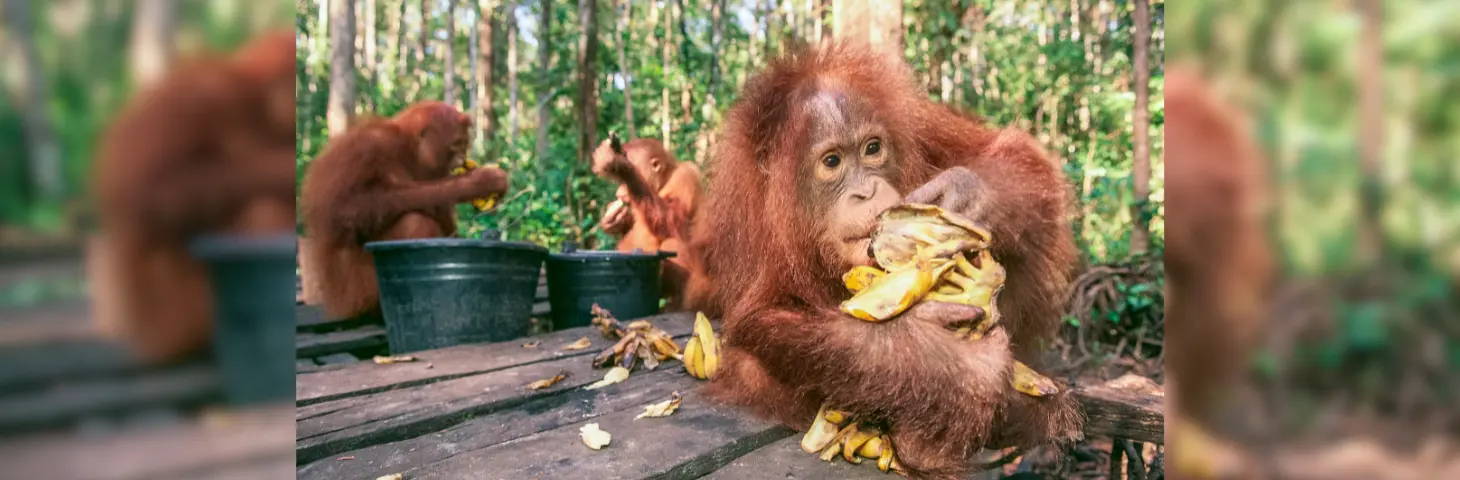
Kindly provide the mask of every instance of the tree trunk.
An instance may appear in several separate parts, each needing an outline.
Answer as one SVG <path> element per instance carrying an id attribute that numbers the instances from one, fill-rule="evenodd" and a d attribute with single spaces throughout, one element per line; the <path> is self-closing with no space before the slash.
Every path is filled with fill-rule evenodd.
<path id="1" fill-rule="evenodd" d="M 551 38 L 552 0 L 542 0 L 541 5 L 539 23 L 536 35 L 539 47 L 538 51 L 539 67 L 537 71 L 537 83 L 539 90 L 537 111 L 538 120 L 537 125 L 536 159 L 540 162 L 544 162 L 548 152 L 548 140 L 547 136 L 550 120 L 551 96 L 555 94 L 555 90 L 549 85 L 551 68 Z"/>
<path id="2" fill-rule="evenodd" d="M 365 57 L 364 68 L 367 74 L 366 78 L 372 79 L 372 84 L 377 67 L 377 35 L 376 0 L 363 0 L 363 6 L 365 21 L 365 45 L 364 43 Z"/>
<path id="3" fill-rule="evenodd" d="M 412 71 L 415 72 L 412 91 L 410 96 L 412 100 L 419 99 L 426 82 L 427 69 L 425 53 L 431 36 L 429 24 L 430 12 L 428 0 L 419 0 L 418 5 L 419 16 L 418 21 L 418 35 L 414 53 L 415 63 L 412 67 Z"/>
<path id="4" fill-rule="evenodd" d="M 717 90 L 721 79 L 720 58 L 723 29 L 723 19 L 724 0 L 711 0 L 711 21 L 712 27 L 711 34 L 710 69 L 708 94 L 713 95 Z"/>
<path id="5" fill-rule="evenodd" d="M 627 137 L 630 141 L 636 138 L 636 124 L 634 120 L 632 90 L 632 78 L 633 70 L 630 66 L 626 54 L 626 42 L 632 40 L 631 21 L 631 10 L 632 2 L 625 0 L 620 2 L 621 16 L 618 29 L 617 50 L 620 73 L 624 83 L 623 91 L 625 106 L 625 124 L 623 128 L 626 132 Z"/>
<path id="6" fill-rule="evenodd" d="M 818 7 L 819 14 L 818 23 L 819 41 L 823 43 L 830 43 L 833 39 L 832 12 L 833 8 L 831 0 L 818 0 Z"/>
<path id="7" fill-rule="evenodd" d="M 766 52 L 764 56 L 769 59 L 777 57 L 783 53 L 781 39 L 784 34 L 779 15 L 780 7 L 779 0 L 768 0 L 767 7 L 765 11 L 766 34 L 765 43 Z"/>
<path id="8" fill-rule="evenodd" d="M 1150 184 L 1150 152 L 1148 136 L 1149 115 L 1148 111 L 1149 95 L 1148 88 L 1150 71 L 1148 49 L 1150 22 L 1148 0 L 1134 0 L 1134 81 L 1135 103 L 1133 113 L 1134 143 L 1133 178 L 1135 203 L 1132 207 L 1133 229 L 1131 237 L 1131 253 L 1141 254 L 1149 250 L 1149 228 L 1146 216 Z"/>
<path id="9" fill-rule="evenodd" d="M 494 106 L 495 96 L 495 67 L 496 61 L 495 36 L 497 21 L 495 0 L 481 0 L 479 4 L 480 14 L 477 27 L 472 33 L 478 37 L 474 43 L 480 56 L 474 67 L 477 79 L 476 84 L 477 120 L 480 131 L 480 141 L 484 148 L 490 148 L 496 125 Z M 484 152 L 486 160 L 490 160 L 492 156 L 490 152 Z"/>
<path id="10" fill-rule="evenodd" d="M 405 25 L 406 19 L 406 0 L 399 0 L 398 8 L 391 8 L 390 29 L 389 49 L 397 55 L 394 67 L 395 77 L 391 83 L 394 87 L 394 91 L 399 92 L 402 88 L 402 83 L 406 77 L 406 71 L 408 59 L 405 37 L 407 29 Z"/>
<path id="11" fill-rule="evenodd" d="M 353 51 L 355 32 L 353 0 L 331 0 L 329 5 L 330 13 L 330 30 L 331 56 L 329 101 L 327 111 L 327 119 L 330 137 L 334 137 L 344 132 L 349 126 L 355 105 L 355 72 Z"/>
<path id="12" fill-rule="evenodd" d="M 1359 149 L 1362 174 L 1360 196 L 1360 217 L 1358 225 L 1357 250 L 1359 265 L 1367 267 L 1385 259 L 1383 227 L 1381 219 L 1384 197 L 1382 182 L 1382 153 L 1384 137 L 1383 84 L 1382 69 L 1384 64 L 1381 31 L 1383 7 L 1380 0 L 1361 0 L 1357 5 L 1364 20 L 1358 50 L 1358 85 L 1360 129 L 1359 136 Z"/>
<path id="13" fill-rule="evenodd" d="M 134 11 L 129 59 L 131 65 L 134 85 L 145 85 L 156 79 L 165 72 L 174 54 L 174 44 L 173 37 L 176 26 L 176 6 L 173 0 L 137 0 Z M 26 31 L 33 31 L 27 24 Z M 29 1 L 17 2 L 29 5 Z M 21 11 L 29 10 L 27 5 Z"/>
<path id="14" fill-rule="evenodd" d="M 518 126 L 519 108 L 519 93 L 517 49 L 518 48 L 516 15 L 517 5 L 516 0 L 509 0 L 505 12 L 505 19 L 507 31 L 507 68 L 509 95 L 509 112 L 508 119 L 509 133 L 507 138 L 509 147 L 515 149 Z"/>
<path id="15" fill-rule="evenodd" d="M 35 42 L 36 38 L 33 27 L 35 18 L 30 10 L 30 0 L 5 0 L 0 16 L 4 21 L 20 57 L 16 65 L 20 70 L 20 79 L 13 97 L 24 103 L 21 112 L 28 157 L 28 168 L 31 184 L 38 200 L 58 200 L 64 192 L 60 145 L 46 107 L 50 95 Z"/>
<path id="16" fill-rule="evenodd" d="M 581 22 L 582 34 L 579 39 L 577 58 L 579 88 L 578 97 L 579 141 L 578 161 L 587 164 L 596 145 L 596 109 L 597 101 L 596 88 L 597 82 L 596 71 L 597 45 L 597 0 L 579 0 L 579 17 Z"/>
<path id="17" fill-rule="evenodd" d="M 446 38 L 442 46 L 442 53 L 444 60 L 444 67 L 442 71 L 443 79 L 443 95 L 445 102 L 453 106 L 459 106 L 460 97 L 456 91 L 456 73 L 454 58 L 456 32 L 455 31 L 455 12 L 457 0 L 447 0 L 447 5 L 444 16 L 445 20 Z"/>
<path id="18" fill-rule="evenodd" d="M 877 47 L 883 47 L 891 49 L 900 49 L 904 41 L 902 21 L 903 13 L 902 3 L 897 0 L 833 0 L 834 13 L 833 18 L 834 24 L 833 33 L 836 39 L 845 41 L 862 42 Z"/>
<path id="19" fill-rule="evenodd" d="M 661 117 L 661 141 L 667 150 L 672 151 L 671 122 L 672 110 L 670 100 L 670 73 L 672 72 L 673 30 L 670 26 L 674 24 L 673 17 L 675 10 L 671 5 L 666 4 L 664 11 L 665 18 L 664 27 L 665 34 L 660 46 L 662 72 L 660 113 Z"/>

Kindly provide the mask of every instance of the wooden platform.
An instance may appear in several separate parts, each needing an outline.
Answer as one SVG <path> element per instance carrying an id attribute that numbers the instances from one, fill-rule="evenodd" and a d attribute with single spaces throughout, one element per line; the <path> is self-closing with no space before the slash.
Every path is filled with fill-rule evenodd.
<path id="1" fill-rule="evenodd" d="M 799 450 L 799 434 L 704 399 L 698 390 L 702 383 L 688 376 L 679 362 L 670 360 L 654 371 L 636 370 L 627 381 L 592 391 L 582 388 L 600 379 L 607 370 L 591 368 L 589 358 L 612 343 L 591 327 L 566 330 L 511 342 L 461 346 L 416 353 L 417 362 L 382 365 L 366 362 L 329 366 L 297 375 L 296 449 L 297 479 L 373 478 L 402 472 L 409 479 L 489 478 L 617 478 L 824 479 L 899 478 L 878 472 L 873 465 L 826 464 Z M 1129 382 L 1082 390 L 1078 393 L 1090 414 L 1089 435 L 1128 438 L 1134 441 L 1160 443 L 1162 414 L 1160 392 Z M 690 335 L 692 314 L 669 314 L 649 318 L 681 342 Z M 612 435 L 612 443 L 600 451 L 589 450 L 579 438 L 579 427 L 593 422 Z M 684 395 L 679 410 L 669 417 L 636 419 L 645 406 L 669 399 L 674 391 Z M 566 373 L 566 379 L 548 389 L 526 390 L 528 383 Z M 585 336 L 593 343 L 590 348 L 570 352 L 561 348 Z"/>
<path id="2" fill-rule="evenodd" d="M 303 304 L 297 301 L 296 310 L 297 333 L 296 338 L 296 371 L 302 373 L 336 365 L 353 363 L 389 353 L 382 321 L 378 317 L 373 319 L 329 319 L 318 306 Z M 531 315 L 534 325 L 547 325 L 550 320 L 550 306 L 547 293 L 546 277 L 545 272 L 540 278 Z"/>
<path id="3" fill-rule="evenodd" d="M 207 420 L 203 412 L 216 409 L 220 394 L 216 368 L 206 357 L 164 366 L 148 366 L 137 362 L 123 344 L 98 334 L 91 317 L 93 308 L 86 299 L 58 299 L 24 307 L 0 309 L 0 478 L 111 479 L 120 480 L 165 479 L 287 478 L 293 468 L 291 405 L 231 413 L 242 417 L 223 426 Z M 0 283 L 26 281 L 42 277 L 73 277 L 81 275 L 80 259 L 68 266 L 61 258 L 0 266 Z"/>

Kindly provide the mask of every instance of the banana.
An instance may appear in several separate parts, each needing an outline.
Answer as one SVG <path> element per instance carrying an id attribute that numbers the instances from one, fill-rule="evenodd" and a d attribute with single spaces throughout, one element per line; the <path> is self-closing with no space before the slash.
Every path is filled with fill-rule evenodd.
<path id="1" fill-rule="evenodd" d="M 703 355 L 702 371 L 705 379 L 712 378 L 718 368 L 719 363 L 720 345 L 710 324 L 708 318 L 701 313 L 697 313 L 694 329 L 693 338 L 698 339 Z"/>
<path id="2" fill-rule="evenodd" d="M 847 461 L 854 464 L 860 464 L 862 459 L 858 457 L 861 448 L 867 444 L 871 440 L 879 437 L 880 433 L 873 430 L 860 429 L 862 428 L 854 421 L 849 427 L 854 429 L 850 434 L 845 437 L 842 452 L 843 458 Z"/>
<path id="3" fill-rule="evenodd" d="M 684 350 L 683 361 L 687 371 L 695 378 L 702 379 L 706 378 L 700 365 L 702 360 L 701 344 L 697 337 L 691 337 L 687 342 Z"/>
<path id="4" fill-rule="evenodd" d="M 824 461 L 831 462 L 844 451 L 844 444 L 847 438 L 857 431 L 857 423 L 853 422 L 840 429 L 835 435 L 829 445 L 822 450 L 819 458 Z"/>
<path id="5" fill-rule="evenodd" d="M 882 453 L 884 446 L 883 436 L 876 436 L 868 440 L 859 447 L 856 453 L 859 457 L 870 459 L 879 459 Z"/>
<path id="6" fill-rule="evenodd" d="M 1012 383 L 1015 389 L 1020 392 L 1035 397 L 1041 397 L 1058 393 L 1059 389 L 1052 380 L 1040 374 L 1021 362 L 1015 361 Z"/>
<path id="7" fill-rule="evenodd" d="M 823 450 L 834 441 L 839 430 L 841 423 L 832 419 L 840 420 L 845 417 L 839 414 L 833 417 L 830 413 L 827 405 L 823 404 L 811 426 L 801 440 L 801 448 L 808 453 L 816 453 Z"/>
<path id="8" fill-rule="evenodd" d="M 488 211 L 495 207 L 499 199 L 499 195 L 492 195 L 488 197 L 472 199 L 471 204 L 480 212 Z M 482 166 L 475 161 L 470 159 L 464 159 L 462 166 L 454 168 L 451 173 L 453 175 L 463 175 Z"/>
<path id="9" fill-rule="evenodd" d="M 893 451 L 890 439 L 884 438 L 883 442 L 884 444 L 877 462 L 878 469 L 884 473 L 888 472 L 892 466 L 894 461 Z"/>
<path id="10" fill-rule="evenodd" d="M 843 282 L 847 288 L 855 294 L 860 292 L 887 274 L 885 272 L 875 267 L 862 265 L 855 267 L 843 276 Z"/>

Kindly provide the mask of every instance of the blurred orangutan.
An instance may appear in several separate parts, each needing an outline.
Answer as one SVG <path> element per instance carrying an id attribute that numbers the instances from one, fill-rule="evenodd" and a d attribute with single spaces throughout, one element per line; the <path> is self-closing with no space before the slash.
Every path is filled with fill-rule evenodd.
<path id="1" fill-rule="evenodd" d="M 212 330 L 212 295 L 203 265 L 187 253 L 188 240 L 208 233 L 275 234 L 294 231 L 294 36 L 291 29 L 263 34 L 230 55 L 205 55 L 185 61 L 135 95 L 104 132 L 93 176 L 104 236 L 94 241 L 91 261 L 97 293 L 97 317 L 103 328 L 122 334 L 145 361 L 168 361 L 194 353 L 208 346 Z"/>
<path id="2" fill-rule="evenodd" d="M 1273 270 L 1263 224 L 1266 195 L 1261 153 L 1234 111 L 1229 111 L 1196 74 L 1177 68 L 1168 70 L 1166 80 L 1166 240 L 1165 261 L 1168 282 L 1166 295 L 1168 383 L 1173 409 L 1168 410 L 1170 444 L 1177 444 L 1168 463 L 1170 478 L 1250 478 L 1251 472 L 1230 471 L 1231 467 L 1244 468 L 1248 462 L 1206 433 L 1222 405 L 1223 395 L 1233 390 L 1248 366 L 1246 362 L 1266 312 Z"/>
<path id="3" fill-rule="evenodd" d="M 997 129 L 930 101 L 899 58 L 848 45 L 828 45 L 791 53 L 747 81 L 737 103 L 729 109 L 713 160 L 711 181 L 695 238 L 724 310 L 724 358 L 708 389 L 713 397 L 743 406 L 786 425 L 805 430 L 824 401 L 857 417 L 886 420 L 896 459 L 916 478 L 952 478 L 970 471 L 981 448 L 1033 447 L 1079 436 L 1083 419 L 1068 392 L 1036 399 L 1008 389 L 1015 357 L 1033 365 L 1056 329 L 1077 253 L 1069 223 L 1071 192 L 1060 169 L 1028 134 L 1016 129 Z M 1006 285 L 998 300 L 1001 324 L 980 341 L 958 340 L 950 330 L 982 318 L 983 310 L 967 305 L 925 301 L 885 323 L 866 322 L 840 312 L 837 305 L 851 296 L 840 279 L 852 266 L 873 264 L 868 243 L 879 213 L 903 201 L 937 205 L 985 225 L 993 233 L 992 255 L 1008 269 Z"/>
<path id="4" fill-rule="evenodd" d="M 690 225 L 702 191 L 700 170 L 694 164 L 678 162 L 657 140 L 640 138 L 624 144 L 615 133 L 594 151 L 594 172 L 621 183 L 617 194 L 618 200 L 607 208 L 600 223 L 605 231 L 623 235 L 617 246 L 618 251 L 631 252 L 637 249 L 645 252 L 674 251 L 678 255 L 664 264 L 662 282 L 664 294 L 669 300 L 665 310 L 679 310 L 683 304 L 685 286 L 695 259 L 687 249 Z"/>
<path id="5" fill-rule="evenodd" d="M 446 237 L 456 235 L 454 204 L 505 192 L 508 186 L 508 175 L 498 168 L 478 168 L 465 175 L 450 176 L 451 169 L 462 164 L 470 144 L 471 117 L 444 103 L 425 100 L 409 107 L 391 119 L 364 119 L 331 142 L 308 169 L 301 191 L 306 238 L 304 244 L 311 271 L 304 273 L 319 283 L 325 313 L 335 319 L 379 313 L 377 281 L 372 257 L 363 247 L 369 241 Z"/>

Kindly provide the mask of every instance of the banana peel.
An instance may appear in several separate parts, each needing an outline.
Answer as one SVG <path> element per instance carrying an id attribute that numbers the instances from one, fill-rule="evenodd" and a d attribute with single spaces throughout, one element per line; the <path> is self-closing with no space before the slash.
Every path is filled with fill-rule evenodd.
<path id="1" fill-rule="evenodd" d="M 950 260 L 953 256 L 961 252 L 987 249 L 992 239 L 990 232 L 967 218 L 933 205 L 915 204 L 902 204 L 891 208 L 879 215 L 877 227 L 872 236 L 870 248 L 879 266 L 888 271 L 895 271 L 913 267 L 920 261 Z"/>
<path id="2" fill-rule="evenodd" d="M 979 340 L 1001 320 L 996 303 L 1007 277 L 1004 267 L 995 260 L 988 248 L 992 240 L 990 232 L 963 217 L 935 206 L 911 204 L 895 207 L 879 216 L 879 225 L 872 236 L 873 259 L 887 271 L 867 266 L 857 266 L 843 275 L 843 283 L 855 295 L 840 305 L 843 312 L 865 321 L 886 321 L 919 302 L 934 301 L 979 306 L 986 314 L 976 325 L 957 329 L 955 338 Z M 1037 397 L 1059 393 L 1056 383 L 1016 360 L 1012 379 L 1013 387 L 1021 393 Z"/>
<path id="3" fill-rule="evenodd" d="M 721 347 L 719 340 L 716 336 L 708 319 L 703 313 L 697 313 L 692 336 L 687 342 L 682 357 L 686 370 L 694 377 L 702 380 L 712 378 L 719 366 Z"/>
<path id="4" fill-rule="evenodd" d="M 491 196 L 473 199 L 471 203 L 476 210 L 480 212 L 485 212 L 494 208 L 499 199 L 499 195 L 491 195 Z M 452 170 L 451 175 L 464 175 L 471 171 L 481 167 L 481 165 L 470 159 L 465 159 L 463 165 Z M 488 166 L 494 167 L 497 165 L 493 164 Z"/>
<path id="5" fill-rule="evenodd" d="M 817 454 L 822 461 L 832 462 L 838 457 L 852 464 L 859 464 L 866 460 L 877 461 L 878 468 L 884 472 L 893 471 L 905 475 L 905 471 L 896 461 L 890 437 L 879 429 L 873 428 L 854 420 L 847 413 L 830 408 L 828 404 L 822 404 L 812 425 L 803 436 L 800 445 L 802 449 L 808 453 Z"/>
<path id="6" fill-rule="evenodd" d="M 841 304 L 841 311 L 865 321 L 876 322 L 884 321 L 894 317 L 918 302 L 931 291 L 935 285 L 949 269 L 956 265 L 952 262 L 940 262 L 936 264 L 920 260 L 914 268 L 904 269 L 885 274 L 874 280 L 850 299 Z M 849 284 L 860 283 L 861 279 L 853 279 L 845 282 Z M 868 276 L 867 272 L 859 275 Z"/>
<path id="7" fill-rule="evenodd" d="M 614 345 L 603 350 L 592 358 L 592 364 L 596 367 L 620 366 L 629 369 L 640 363 L 648 370 L 655 370 L 660 363 L 671 358 L 681 358 L 681 351 L 668 333 L 643 320 L 632 322 L 625 326 L 619 323 L 608 310 L 600 308 L 596 303 L 593 308 L 594 317 L 593 323 L 601 327 L 606 338 L 619 338 Z M 586 343 L 587 338 L 583 337 L 578 343 Z"/>

